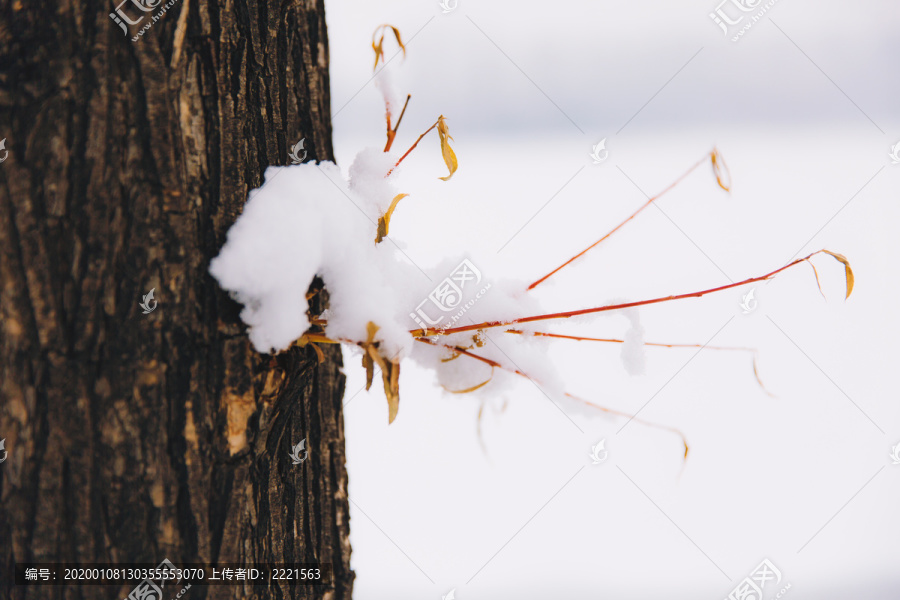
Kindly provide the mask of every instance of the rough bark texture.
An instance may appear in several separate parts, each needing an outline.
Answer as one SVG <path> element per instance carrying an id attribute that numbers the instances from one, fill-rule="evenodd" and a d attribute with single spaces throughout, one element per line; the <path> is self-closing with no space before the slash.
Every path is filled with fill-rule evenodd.
<path id="1" fill-rule="evenodd" d="M 239 319 L 240 306 L 223 294 L 206 270 L 253 187 L 259 187 L 266 166 L 288 163 L 288 148 L 303 137 L 310 159 L 332 159 L 327 43 L 323 0 L 179 0 L 134 43 L 130 37 L 162 10 L 160 4 L 126 35 L 110 17 L 114 1 L 61 0 L 52 3 L 0 0 L 0 136 L 10 154 L 0 167 L 0 435 L 5 438 L 9 459 L 0 465 L 0 598 L 123 598 L 130 590 L 107 587 L 24 588 L 11 585 L 14 562 L 205 562 L 331 562 L 335 573 L 334 587 L 272 588 L 262 592 L 222 586 L 190 589 L 189 598 L 350 598 L 352 583 L 342 407 L 343 385 L 339 348 L 327 348 L 321 365 L 311 348 L 294 348 L 276 357 L 259 355 L 252 350 Z M 306 437 L 310 458 L 294 467 L 289 449 Z M 146 316 L 137 304 L 152 287 L 159 307 Z M 122 8 L 134 19 L 143 14 L 130 3 Z M 310 302 L 321 307 L 323 292 Z"/>

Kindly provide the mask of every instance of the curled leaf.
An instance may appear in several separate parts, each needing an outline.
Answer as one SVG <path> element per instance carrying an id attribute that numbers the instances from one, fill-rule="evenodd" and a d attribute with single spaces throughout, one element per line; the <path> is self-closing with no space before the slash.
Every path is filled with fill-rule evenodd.
<path id="1" fill-rule="evenodd" d="M 301 348 L 310 347 L 315 351 L 319 365 L 325 361 L 324 353 L 320 347 L 317 344 L 321 343 L 326 344 L 336 344 L 340 343 L 321 334 L 306 333 L 294 342 L 294 345 Z"/>
<path id="2" fill-rule="evenodd" d="M 443 159 L 449 171 L 449 176 L 438 178 L 444 181 L 448 181 L 454 174 L 458 167 L 458 162 L 455 153 L 449 144 L 449 140 L 454 139 L 449 134 L 445 118 L 442 114 L 438 120 L 437 128 L 440 139 L 441 149 Z"/>
<path id="3" fill-rule="evenodd" d="M 446 363 L 454 360 L 463 355 L 458 352 L 453 352 L 451 356 L 446 358 L 442 358 L 440 359 L 442 363 Z"/>
<path id="4" fill-rule="evenodd" d="M 367 325 L 367 341 L 363 346 L 364 351 L 362 359 L 362 365 L 366 371 L 366 391 L 370 390 L 374 375 L 374 368 L 373 355 L 380 360 L 377 350 L 374 346 L 374 338 L 379 328 L 375 323 L 370 321 Z"/>
<path id="5" fill-rule="evenodd" d="M 401 39 L 401 34 L 397 28 L 388 24 L 383 24 L 376 28 L 373 33 L 372 46 L 375 53 L 375 61 L 373 70 L 376 70 L 380 58 L 384 63 L 383 41 L 384 43 L 385 30 L 389 28 L 393 33 L 396 40 L 405 57 L 406 49 Z M 380 31 L 381 34 L 376 43 L 376 41 Z"/>
<path id="6" fill-rule="evenodd" d="M 843 255 L 827 250 L 822 251 L 830 255 L 843 264 L 845 268 L 846 282 L 846 294 L 845 298 L 849 298 L 854 286 L 854 275 L 848 260 Z"/>
<path id="7" fill-rule="evenodd" d="M 487 384 L 492 380 L 493 376 L 493 367 L 492 372 L 490 377 L 486 380 L 471 387 L 460 390 L 451 390 L 443 386 L 445 390 L 451 393 L 456 394 L 461 394 L 470 393 L 475 391 Z"/>
<path id="8" fill-rule="evenodd" d="M 310 344 L 310 346 L 315 352 L 317 356 L 318 361 L 319 365 L 325 361 L 325 357 L 323 352 L 317 345 L 313 343 L 314 344 Z"/>
<path id="9" fill-rule="evenodd" d="M 389 424 L 393 422 L 398 412 L 399 404 L 399 362 L 388 361 L 378 353 L 377 349 L 373 346 L 369 346 L 368 351 L 369 355 L 377 362 L 382 372 L 382 376 L 385 394 L 388 403 L 389 413 Z"/>
<path id="10" fill-rule="evenodd" d="M 379 352 L 374 338 L 379 328 L 375 323 L 370 321 L 367 325 L 367 341 L 363 344 L 359 344 L 364 348 L 363 365 L 366 369 L 366 390 L 370 388 L 373 379 L 374 364 L 377 363 L 382 373 L 382 377 L 389 410 L 389 424 L 395 419 L 399 408 L 399 371 L 400 367 L 399 360 L 386 360 Z"/>
<path id="11" fill-rule="evenodd" d="M 294 343 L 300 347 L 305 347 L 309 342 L 329 344 L 339 344 L 340 342 L 329 338 L 322 334 L 310 333 L 306 333 Z"/>
<path id="12" fill-rule="evenodd" d="M 389 230 L 389 225 L 392 214 L 400 200 L 410 195 L 405 193 L 402 193 L 395 196 L 386 212 L 379 218 L 377 226 L 377 236 L 375 240 L 376 244 L 380 243 L 388 234 Z"/>
<path id="13" fill-rule="evenodd" d="M 717 149 L 714 149 L 711 154 L 711 161 L 718 185 L 726 191 L 730 192 L 731 184 L 731 177 L 730 172 L 722 156 Z M 723 182 L 723 173 L 727 178 L 727 184 Z"/>

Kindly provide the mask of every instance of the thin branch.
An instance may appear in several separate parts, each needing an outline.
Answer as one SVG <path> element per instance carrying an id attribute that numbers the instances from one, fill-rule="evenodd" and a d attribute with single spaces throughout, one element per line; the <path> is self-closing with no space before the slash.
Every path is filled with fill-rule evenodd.
<path id="1" fill-rule="evenodd" d="M 430 328 L 424 331 L 420 329 L 410 330 L 410 334 L 427 336 L 440 335 L 448 335 L 456 333 L 523 323 L 566 318 L 659 303 L 690 298 L 701 297 L 705 295 L 769 279 L 793 266 L 805 261 L 817 254 L 828 251 L 819 250 L 805 257 L 797 259 L 788 264 L 761 276 L 752 277 L 742 281 L 700 291 L 645 300 L 570 311 L 553 313 L 520 318 L 507 321 L 491 321 L 441 330 Z"/>
<path id="2" fill-rule="evenodd" d="M 757 365 L 759 353 L 758 349 L 747 347 L 725 346 L 714 346 L 699 344 L 670 344 L 647 342 L 642 345 L 649 346 L 671 348 L 691 348 L 706 349 L 720 351 L 740 351 L 752 353 L 752 368 L 755 379 L 762 390 L 770 397 L 775 398 L 776 396 L 769 391 L 764 384 L 761 379 Z M 539 336 L 560 339 L 566 339 L 578 341 L 586 341 L 616 343 L 624 343 L 623 339 L 601 338 L 575 336 L 542 332 L 527 333 L 521 330 L 509 329 L 504 333 Z"/>
<path id="3" fill-rule="evenodd" d="M 685 450 L 684 455 L 685 462 L 689 451 L 689 446 L 685 436 L 681 430 L 673 427 L 665 426 L 650 422 L 644 420 L 635 416 L 619 411 L 611 409 L 598 405 L 569 393 L 565 393 L 566 396 L 583 403 L 591 407 L 616 416 L 624 417 L 646 426 L 660 429 L 676 433 L 680 437 Z"/>
<path id="4" fill-rule="evenodd" d="M 452 350 L 461 355 L 467 356 L 480 361 L 492 367 L 502 369 L 516 374 L 531 380 L 529 376 L 515 368 L 507 367 L 501 363 L 493 360 L 473 353 L 461 347 L 443 344 L 439 344 L 427 338 L 423 338 L 419 337 L 414 340 L 425 343 L 430 345 L 442 347 Z"/>
<path id="5" fill-rule="evenodd" d="M 412 151 L 425 136 L 432 130 L 436 128 L 440 120 L 438 120 L 430 127 L 423 133 L 422 133 L 412 145 L 400 158 L 394 166 L 388 172 L 384 177 L 388 177 Z"/>
<path id="6" fill-rule="evenodd" d="M 691 173 L 714 154 L 711 153 L 705 156 L 691 167 L 680 177 L 666 188 L 650 199 L 622 222 L 598 240 L 544 276 L 529 285 L 528 289 L 529 291 L 548 279 L 562 269 L 576 260 L 607 239 L 654 202 L 677 185 Z"/>
<path id="7" fill-rule="evenodd" d="M 411 94 L 408 94 L 401 112 L 396 123 L 392 130 L 390 120 L 390 113 L 386 112 L 387 118 L 387 141 L 383 152 L 388 152 L 391 148 L 401 122 L 411 97 Z"/>
<path id="8" fill-rule="evenodd" d="M 682 432 L 676 428 L 661 425 L 643 420 L 633 415 L 598 405 L 565 391 L 564 395 L 570 398 L 606 413 L 630 419 L 649 427 L 656 428 L 676 433 L 681 439 L 685 449 L 684 458 L 686 460 L 689 449 L 686 438 Z M 444 347 L 460 354 L 480 361 L 494 368 L 498 368 L 521 376 L 532 381 L 534 381 L 531 377 L 515 368 L 508 367 L 496 361 L 473 353 L 463 348 L 443 344 L 439 344 L 426 338 L 416 338 L 416 341 L 435 346 Z"/>
<path id="9" fill-rule="evenodd" d="M 588 341 L 618 343 L 624 343 L 623 339 L 585 337 L 551 333 L 547 332 L 525 332 L 521 330 L 509 329 L 505 333 L 528 335 L 539 337 L 547 337 L 580 341 Z M 714 350 L 739 351 L 756 352 L 756 349 L 747 347 L 713 346 L 698 344 L 669 344 L 648 342 L 644 342 L 643 345 L 649 346 L 673 348 L 704 348 Z"/>
<path id="10" fill-rule="evenodd" d="M 817 270 L 815 266 L 811 261 L 807 261 L 811 267 L 814 273 L 818 289 L 823 298 L 827 300 L 827 299 L 822 289 L 820 281 Z"/>

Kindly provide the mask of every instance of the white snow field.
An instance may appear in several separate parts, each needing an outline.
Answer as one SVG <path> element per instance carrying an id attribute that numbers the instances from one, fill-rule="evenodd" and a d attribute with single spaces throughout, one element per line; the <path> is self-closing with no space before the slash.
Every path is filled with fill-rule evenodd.
<path id="1" fill-rule="evenodd" d="M 900 49 L 900 11 L 890 2 L 776 2 L 734 43 L 709 16 L 719 10 L 747 24 L 767 3 L 706 1 L 574 2 L 427 1 L 329 2 L 328 6 L 335 152 L 339 168 L 297 167 L 289 195 L 317 188 L 330 205 L 273 210 L 287 228 L 299 221 L 295 280 L 275 281 L 231 258 L 232 288 L 253 299 L 255 275 L 294 298 L 318 267 L 330 282 L 335 335 L 362 337 L 367 320 L 378 320 L 386 340 L 403 356 L 399 414 L 391 426 L 381 385 L 366 393 L 359 352 L 345 346 L 345 405 L 356 600 L 599 598 L 737 599 L 763 582 L 762 598 L 895 600 L 900 597 L 900 464 L 890 456 L 900 441 L 898 280 L 900 166 L 888 155 L 900 138 L 900 79 L 892 61 Z M 813 257 L 824 297 L 808 264 L 797 265 L 773 279 L 699 298 L 529 325 L 531 331 L 626 340 L 626 344 L 534 338 L 491 330 L 475 352 L 532 375 L 534 381 L 495 371 L 490 383 L 470 394 L 448 394 L 491 378 L 491 367 L 463 355 L 450 363 L 407 336 L 420 313 L 472 323 L 699 291 L 762 275 L 823 247 L 847 256 L 856 275 L 855 289 L 846 301 L 844 267 L 826 254 Z M 362 189 L 343 184 L 359 151 L 384 145 L 383 92 L 396 100 L 413 94 L 391 154 L 400 155 L 441 114 L 446 116 L 460 168 L 448 182 L 435 131 L 404 161 L 392 189 L 379 189 L 377 151 L 363 158 Z M 733 192 L 721 190 L 706 163 L 598 247 L 530 292 L 523 288 L 604 235 L 716 146 L 728 162 Z M 250 315 L 258 348 L 284 347 L 306 324 L 295 303 L 275 301 Z M 477 285 L 462 289 L 465 311 L 440 311 L 428 296 L 466 260 L 478 271 Z M 380 23 L 398 25 L 408 46 L 405 61 L 386 37 L 387 67 L 374 85 L 370 33 Z M 391 219 L 389 239 L 374 248 L 374 221 L 394 193 L 407 193 Z M 651 424 L 592 410 L 562 395 L 566 391 Z M 761 387 L 754 377 L 753 352 L 714 350 L 712 346 L 755 348 Z M 640 342 L 707 345 L 705 349 L 640 346 Z M 603 139 L 608 155 L 597 165 L 589 153 Z M 590 454 L 601 439 L 607 454 Z"/>

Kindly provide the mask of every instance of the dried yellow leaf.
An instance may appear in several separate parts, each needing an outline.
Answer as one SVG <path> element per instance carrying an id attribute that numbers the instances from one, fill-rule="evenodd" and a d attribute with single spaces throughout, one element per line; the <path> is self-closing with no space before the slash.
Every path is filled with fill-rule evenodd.
<path id="1" fill-rule="evenodd" d="M 389 414 L 389 425 L 393 422 L 397 415 L 399 407 L 399 374 L 400 366 L 399 362 L 387 362 L 387 372 L 383 372 L 383 377 L 385 388 L 385 394 L 388 402 Z"/>
<path id="2" fill-rule="evenodd" d="M 307 333 L 302 336 L 296 342 L 302 347 L 304 346 L 309 342 L 331 344 L 338 344 L 341 342 L 328 338 L 322 334 Z"/>
<path id="3" fill-rule="evenodd" d="M 323 351 L 315 344 L 311 344 L 310 346 L 315 352 L 317 356 L 318 361 L 319 365 L 325 361 L 325 357 Z"/>
<path id="4" fill-rule="evenodd" d="M 380 328 L 373 322 L 371 321 L 367 323 L 367 345 L 370 345 L 374 343 L 374 337 Z"/>
<path id="5" fill-rule="evenodd" d="M 399 394 L 389 394 L 387 398 L 389 410 L 389 424 L 392 424 L 396 417 L 398 413 L 399 407 Z"/>
<path id="6" fill-rule="evenodd" d="M 460 390 L 451 390 L 443 386 L 445 390 L 451 393 L 458 394 L 470 393 L 475 391 L 479 389 L 487 384 L 492 380 L 493 376 L 493 366 L 492 368 L 492 372 L 490 377 L 486 380 L 482 382 L 471 387 Z M 480 410 L 479 412 L 479 420 L 480 418 Z"/>
<path id="7" fill-rule="evenodd" d="M 373 33 L 372 46 L 375 53 L 375 61 L 373 70 L 376 70 L 380 58 L 384 63 L 384 55 L 383 46 L 385 31 L 388 27 L 391 29 L 397 42 L 405 57 L 406 49 L 401 39 L 401 34 L 397 28 L 388 24 L 383 24 L 376 28 Z M 375 41 L 381 31 L 381 35 L 377 42 Z"/>
<path id="8" fill-rule="evenodd" d="M 402 193 L 395 196 L 386 212 L 379 218 L 377 226 L 377 236 L 375 240 L 376 244 L 380 243 L 388 234 L 389 230 L 389 225 L 392 214 L 401 199 L 410 195 L 408 194 Z"/>
<path id="9" fill-rule="evenodd" d="M 378 354 L 374 347 L 369 347 L 369 353 L 379 365 L 381 370 L 385 394 L 388 403 L 389 413 L 389 425 L 396 417 L 399 406 L 399 362 L 391 362 L 386 360 Z"/>
<path id="10" fill-rule="evenodd" d="M 438 120 L 437 128 L 440 139 L 441 149 L 443 159 L 449 171 L 449 176 L 438 178 L 444 181 L 448 181 L 454 174 L 458 167 L 458 162 L 455 153 L 449 144 L 449 140 L 454 139 L 449 134 L 445 119 L 442 114 Z"/>
<path id="11" fill-rule="evenodd" d="M 338 344 L 339 342 L 332 340 L 321 334 L 315 334 L 307 333 L 298 338 L 294 343 L 294 345 L 301 348 L 310 347 L 316 352 L 319 365 L 325 361 L 325 357 L 322 349 L 318 347 L 318 343 Z"/>
<path id="12" fill-rule="evenodd" d="M 845 298 L 849 298 L 854 286 L 855 278 L 848 260 L 843 255 L 827 250 L 822 251 L 830 255 L 843 264 L 845 268 L 846 282 L 846 294 Z"/>
<path id="13" fill-rule="evenodd" d="M 711 154 L 711 161 L 718 185 L 723 189 L 730 192 L 731 184 L 731 177 L 730 172 L 722 156 L 716 148 Z M 727 177 L 728 184 L 723 183 L 723 172 Z"/>
<path id="14" fill-rule="evenodd" d="M 374 338 L 379 328 L 375 323 L 370 321 L 367 325 L 367 342 L 358 344 L 363 348 L 364 352 L 362 363 L 366 370 L 366 391 L 370 389 L 374 375 L 374 364 L 378 364 L 382 374 L 385 393 L 388 402 L 389 414 L 389 424 L 395 419 L 399 408 L 399 360 L 388 361 L 379 352 Z"/>
<path id="15" fill-rule="evenodd" d="M 385 361 L 383 357 L 379 353 L 377 348 L 373 345 L 369 345 L 366 350 L 369 356 L 378 364 L 379 368 L 383 371 L 385 370 Z"/>
<path id="16" fill-rule="evenodd" d="M 370 321 L 367 325 L 367 342 L 363 345 L 364 351 L 362 362 L 363 367 L 366 369 L 366 390 L 370 390 L 374 375 L 374 365 L 373 358 L 381 363 L 381 358 L 374 346 L 374 338 L 379 328 L 375 323 Z"/>
<path id="17" fill-rule="evenodd" d="M 371 387 L 374 375 L 374 365 L 372 359 L 366 351 L 362 358 L 362 365 L 366 371 L 366 384 L 365 388 L 367 392 Z"/>

